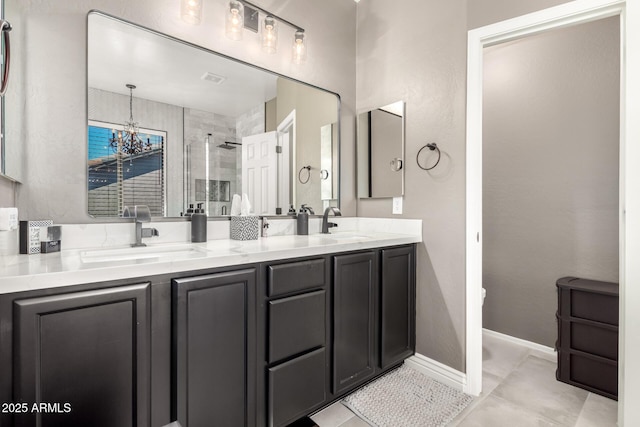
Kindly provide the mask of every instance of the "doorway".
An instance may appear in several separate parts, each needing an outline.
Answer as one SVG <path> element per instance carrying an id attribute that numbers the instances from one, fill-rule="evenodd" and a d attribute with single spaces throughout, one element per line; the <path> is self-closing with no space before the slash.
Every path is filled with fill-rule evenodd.
<path id="1" fill-rule="evenodd" d="M 487 292 L 483 308 L 483 328 L 538 344 L 549 352 L 555 346 L 558 330 L 555 314 L 558 307 L 555 283 L 559 278 L 569 276 L 619 283 L 618 237 L 619 178 L 620 32 L 618 16 L 595 21 L 553 30 L 485 48 L 483 54 L 483 286 Z"/>
<path id="2" fill-rule="evenodd" d="M 640 149 L 640 141 L 634 140 L 629 135 L 640 136 L 640 126 L 631 120 L 630 108 L 637 103 L 625 97 L 626 89 L 638 84 L 638 76 L 632 73 L 639 60 L 631 45 L 628 26 L 628 21 L 640 18 L 640 9 L 626 8 L 625 1 L 587 0 L 578 0 L 552 8 L 470 31 L 468 40 L 467 133 L 467 155 L 466 176 L 467 200 L 466 253 L 467 257 L 466 280 L 466 378 L 465 391 L 478 396 L 482 389 L 482 234 L 482 83 L 483 49 L 488 46 L 543 32 L 550 29 L 564 27 L 618 15 L 621 23 L 621 88 L 620 181 L 619 233 L 621 308 L 620 360 L 623 367 L 625 359 L 632 361 L 632 355 L 640 354 L 640 347 L 624 339 L 640 329 L 638 322 L 626 323 L 627 318 L 637 320 L 624 309 L 630 303 L 625 298 L 631 298 L 633 303 L 640 301 L 640 293 L 634 288 L 627 288 L 624 283 L 631 278 L 640 277 L 640 268 L 633 265 L 632 260 L 640 256 L 640 247 L 634 243 L 633 233 L 640 230 L 640 214 L 634 210 L 640 205 L 638 182 L 640 174 L 628 159 Z M 619 417 L 621 423 L 625 415 L 630 419 L 639 410 L 623 404 L 626 398 L 631 398 L 639 393 L 632 385 L 632 380 L 624 375 L 640 376 L 640 370 L 628 363 L 619 373 L 620 384 Z"/>

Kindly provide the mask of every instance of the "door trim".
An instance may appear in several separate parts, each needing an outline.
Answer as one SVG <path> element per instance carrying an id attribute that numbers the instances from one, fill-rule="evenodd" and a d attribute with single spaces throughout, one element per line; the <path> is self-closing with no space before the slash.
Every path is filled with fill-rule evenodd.
<path id="1" fill-rule="evenodd" d="M 625 320 L 631 317 L 631 311 L 625 312 L 625 293 L 631 295 L 624 283 L 640 280 L 640 266 L 633 266 L 632 259 L 640 257 L 640 243 L 633 243 L 632 234 L 638 235 L 640 228 L 640 172 L 632 167 L 630 159 L 640 157 L 640 124 L 631 120 L 631 110 L 638 111 L 639 100 L 626 99 L 625 93 L 633 87 L 637 89 L 640 84 L 640 62 L 638 50 L 640 43 L 633 41 L 632 32 L 639 38 L 640 5 L 626 5 L 624 0 L 578 0 L 469 31 L 468 36 L 467 67 L 466 208 L 466 367 L 467 381 L 464 392 L 478 396 L 482 389 L 482 156 L 482 100 L 483 52 L 484 47 L 551 30 L 614 16 L 620 16 L 621 43 L 620 154 L 620 308 L 621 318 L 619 391 L 619 422 L 625 413 L 624 360 L 637 360 L 640 355 L 640 344 L 625 348 L 625 335 L 631 337 L 631 330 L 625 330 Z M 640 290 L 634 290 L 633 301 L 640 305 Z M 640 333 L 640 320 L 634 319 L 634 333 Z M 632 206 L 634 215 L 630 215 Z"/>

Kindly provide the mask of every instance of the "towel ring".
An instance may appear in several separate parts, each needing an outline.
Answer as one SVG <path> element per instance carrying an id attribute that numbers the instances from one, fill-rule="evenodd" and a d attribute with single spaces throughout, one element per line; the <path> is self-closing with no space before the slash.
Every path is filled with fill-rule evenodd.
<path id="1" fill-rule="evenodd" d="M 439 164 L 441 157 L 441 152 L 436 143 L 429 143 L 422 147 L 418 152 L 416 156 L 416 161 L 419 167 L 423 170 L 428 171 L 433 169 Z M 431 151 L 437 150 L 438 152 L 438 157 L 435 163 L 430 167 L 425 167 L 420 164 L 419 157 L 421 153 L 425 148 L 427 148 Z"/>
<path id="2" fill-rule="evenodd" d="M 311 167 L 310 165 L 308 166 L 304 166 L 299 170 L 298 177 L 299 181 L 301 184 L 305 184 L 309 182 L 311 174 L 310 173 Z M 307 172 L 307 176 L 306 179 L 302 180 L 302 175 L 304 170 L 308 171 Z"/>
<path id="3" fill-rule="evenodd" d="M 4 96 L 7 90 L 8 81 L 9 77 L 10 59 L 10 40 L 9 33 L 12 29 L 11 24 L 7 21 L 0 19 L 0 31 L 2 34 L 4 41 L 4 66 L 2 72 L 2 78 L 0 86 L 0 96 Z"/>

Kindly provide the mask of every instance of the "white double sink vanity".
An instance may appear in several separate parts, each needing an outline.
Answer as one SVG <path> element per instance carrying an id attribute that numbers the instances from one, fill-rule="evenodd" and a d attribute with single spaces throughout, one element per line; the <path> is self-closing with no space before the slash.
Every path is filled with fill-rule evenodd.
<path id="1" fill-rule="evenodd" d="M 61 253 L 3 256 L 0 267 L 0 377 L 13 379 L 0 384 L 0 402 L 37 402 L 69 404 L 70 412 L 2 414 L 2 425 L 33 425 L 37 419 L 71 425 L 128 425 L 163 426 L 176 419 L 184 426 L 214 425 L 285 426 L 325 406 L 400 363 L 415 352 L 415 244 L 423 239 L 420 220 L 340 218 L 331 234 L 313 234 L 297 236 L 290 234 L 293 220 L 272 220 L 269 237 L 248 241 L 227 240 L 228 221 L 210 221 L 207 243 L 185 243 L 189 222 L 156 222 L 160 237 L 146 239 L 147 247 L 128 247 L 133 224 L 63 225 Z"/>

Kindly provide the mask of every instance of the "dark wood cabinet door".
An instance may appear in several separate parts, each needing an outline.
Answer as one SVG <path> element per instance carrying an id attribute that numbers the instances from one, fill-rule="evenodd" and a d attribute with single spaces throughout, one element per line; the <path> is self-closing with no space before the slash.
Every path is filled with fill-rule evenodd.
<path id="1" fill-rule="evenodd" d="M 414 353 L 415 347 L 415 300 L 414 255 L 413 246 L 408 246 L 381 250 L 380 316 L 380 368 L 386 369 L 400 362 Z"/>
<path id="2" fill-rule="evenodd" d="M 173 342 L 175 370 L 174 375 L 174 396 L 172 400 L 176 406 L 172 411 L 182 425 L 192 427 L 206 426 L 227 427 L 255 426 L 256 360 L 256 271 L 252 268 L 242 270 L 173 280 Z"/>
<path id="3" fill-rule="evenodd" d="M 334 394 L 340 393 L 360 383 L 373 375 L 375 370 L 375 336 L 376 326 L 375 305 L 376 297 L 375 292 L 377 275 L 376 270 L 376 252 L 365 252 L 355 254 L 339 255 L 333 256 L 334 272 L 333 294 L 334 310 L 333 341 L 333 375 L 332 390 Z"/>
<path id="4" fill-rule="evenodd" d="M 13 302 L 14 326 L 14 401 L 29 403 L 29 414 L 15 415 L 15 426 L 101 426 L 149 426 L 150 364 L 149 354 L 150 336 L 150 283 L 134 285 L 17 300 Z M 33 411 L 33 403 L 42 403 L 38 411 Z"/>

